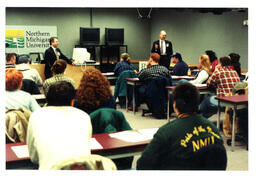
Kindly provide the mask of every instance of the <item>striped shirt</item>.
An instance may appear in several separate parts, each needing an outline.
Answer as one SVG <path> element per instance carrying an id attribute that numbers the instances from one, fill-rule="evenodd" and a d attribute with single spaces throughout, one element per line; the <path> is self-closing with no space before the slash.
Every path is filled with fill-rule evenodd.
<path id="1" fill-rule="evenodd" d="M 213 72 L 212 76 L 208 79 L 207 84 L 208 85 L 210 85 L 211 84 L 216 86 L 217 90 L 217 96 L 222 97 L 220 96 L 224 96 L 229 93 L 230 93 L 237 82 L 240 82 L 240 79 L 236 71 L 233 70 L 228 66 L 224 67 L 221 67 Z"/>
<path id="2" fill-rule="evenodd" d="M 53 77 L 46 79 L 43 86 L 44 93 L 46 96 L 50 86 L 57 83 L 62 81 L 66 81 L 70 83 L 75 87 L 75 85 L 74 81 L 70 78 L 66 76 L 63 74 L 55 74 L 57 75 L 53 75 Z"/>
<path id="3" fill-rule="evenodd" d="M 142 70 L 141 70 L 138 76 L 139 80 L 140 80 L 147 83 L 154 79 L 160 77 L 164 77 L 162 76 L 170 78 L 171 76 L 169 71 L 166 67 L 159 65 L 154 65 L 152 66 L 148 67 L 150 68 L 146 68 Z"/>

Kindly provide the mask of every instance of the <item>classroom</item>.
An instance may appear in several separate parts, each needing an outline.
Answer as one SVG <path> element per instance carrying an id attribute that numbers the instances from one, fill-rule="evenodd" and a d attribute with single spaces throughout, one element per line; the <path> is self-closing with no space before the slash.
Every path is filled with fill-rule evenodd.
<path id="1" fill-rule="evenodd" d="M 18 109 L 16 105 L 29 101 L 37 104 L 30 106 L 30 117 L 26 117 L 25 137 L 21 140 L 20 136 L 15 138 L 9 133 L 6 137 L 6 151 L 6 169 L 35 170 L 39 169 L 54 170 L 68 169 L 119 170 L 212 170 L 249 171 L 248 126 L 248 8 L 166 8 L 104 7 L 6 7 L 6 25 L 5 44 L 6 62 L 15 56 L 15 63 L 6 63 L 6 86 L 6 93 L 10 99 L 6 104 L 6 109 Z M 34 81 L 38 89 L 37 93 L 30 93 L 29 98 L 22 93 L 22 103 L 13 92 L 25 90 L 25 76 L 23 67 L 29 62 L 29 69 L 37 70 L 38 82 Z M 95 40 L 83 43 L 81 35 L 89 31 L 98 33 Z M 217 75 L 227 73 L 228 88 L 220 82 Z M 111 32 L 118 30 L 118 44 L 110 43 Z M 117 73 L 117 64 L 127 61 L 130 66 Z M 208 78 L 194 84 L 192 82 L 198 78 L 203 69 Z M 186 65 L 185 73 L 178 74 L 177 67 L 181 62 Z M 158 69 L 157 73 L 161 75 L 153 82 L 149 74 Z M 19 76 L 22 83 L 15 91 L 11 82 L 17 81 Z M 212 71 L 211 53 L 217 58 L 218 62 Z M 232 63 L 232 57 L 238 57 L 239 72 Z M 58 151 L 57 146 L 53 147 L 50 142 L 65 146 Z M 109 124 L 105 124 L 107 119 L 119 117 Z M 50 49 L 53 49 L 55 61 L 50 56 Z M 206 56 L 208 70 L 202 63 Z M 57 130 L 61 132 L 50 135 L 51 130 Z M 11 122 L 12 113 L 5 117 Z M 211 109 L 212 98 L 216 104 Z M 94 164 L 99 159 L 102 166 Z M 187 117 L 191 117 L 191 122 L 185 121 Z M 158 164 L 162 158 L 165 164 Z M 210 146 L 221 147 L 214 150 Z M 127 74 L 121 77 L 125 69 Z M 148 97 L 148 90 L 153 94 Z M 167 60 L 167 66 L 162 62 Z M 194 159 L 202 157 L 201 161 Z M 30 92 L 32 87 L 29 83 Z M 165 40 L 164 44 L 159 42 Z"/>

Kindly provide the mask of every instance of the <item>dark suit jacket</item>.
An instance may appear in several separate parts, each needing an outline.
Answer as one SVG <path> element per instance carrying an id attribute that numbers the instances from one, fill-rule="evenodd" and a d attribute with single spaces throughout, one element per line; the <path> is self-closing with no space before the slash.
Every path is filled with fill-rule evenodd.
<path id="1" fill-rule="evenodd" d="M 165 40 L 166 48 L 166 53 L 168 57 L 169 59 L 170 57 L 173 53 L 172 45 L 171 41 Z M 153 42 L 153 47 L 152 45 L 151 53 L 158 53 L 160 56 L 160 44 L 158 39 L 157 41 Z"/>
<path id="2" fill-rule="evenodd" d="M 44 56 L 45 68 L 45 77 L 46 79 L 52 77 L 52 75 L 51 68 L 53 64 L 57 59 L 54 51 L 52 47 L 48 48 L 45 52 Z M 56 51 L 59 52 L 59 58 L 64 60 L 67 61 L 68 64 L 72 64 L 72 61 L 65 56 L 60 50 L 59 48 L 56 48 Z"/>

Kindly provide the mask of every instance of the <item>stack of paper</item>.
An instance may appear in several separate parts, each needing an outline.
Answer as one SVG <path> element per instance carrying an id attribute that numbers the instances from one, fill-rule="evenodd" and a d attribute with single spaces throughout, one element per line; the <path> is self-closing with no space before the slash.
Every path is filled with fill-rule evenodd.
<path id="1" fill-rule="evenodd" d="M 27 145 L 22 145 L 18 146 L 12 146 L 11 148 L 18 158 L 24 158 L 29 157 L 29 154 Z"/>
<path id="2" fill-rule="evenodd" d="M 151 138 L 140 133 L 135 131 L 122 131 L 124 132 L 112 133 L 114 134 L 109 134 L 110 137 L 120 139 L 118 140 L 122 140 L 128 142 L 139 142 L 151 139 Z"/>

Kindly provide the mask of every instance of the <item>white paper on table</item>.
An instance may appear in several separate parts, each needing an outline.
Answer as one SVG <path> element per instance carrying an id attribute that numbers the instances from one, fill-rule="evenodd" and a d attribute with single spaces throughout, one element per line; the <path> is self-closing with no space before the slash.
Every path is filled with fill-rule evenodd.
<path id="1" fill-rule="evenodd" d="M 11 148 L 18 158 L 22 158 L 29 157 L 29 154 L 27 145 L 22 145 L 18 146 L 12 146 Z"/>
<path id="2" fill-rule="evenodd" d="M 148 129 L 142 129 L 138 130 L 138 132 L 150 138 L 151 139 L 153 139 L 154 134 L 156 133 L 159 128 L 152 128 Z"/>
<path id="3" fill-rule="evenodd" d="M 179 78 L 179 76 L 174 75 L 170 76 L 174 79 L 177 78 Z"/>
<path id="4" fill-rule="evenodd" d="M 196 87 L 203 87 L 207 86 L 207 84 L 195 84 Z"/>
<path id="5" fill-rule="evenodd" d="M 45 99 L 46 98 L 44 94 L 36 94 L 32 95 L 35 99 Z"/>
<path id="6" fill-rule="evenodd" d="M 103 149 L 102 145 L 94 138 L 91 138 L 90 147 L 92 149 Z"/>
<path id="7" fill-rule="evenodd" d="M 120 139 L 118 140 L 122 140 L 128 142 L 138 142 L 143 141 L 151 139 L 150 138 L 142 134 L 135 131 L 122 131 L 124 132 L 112 133 L 114 134 L 109 134 L 110 137 Z"/>

